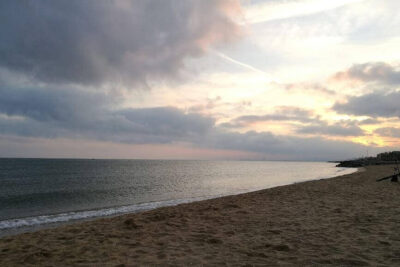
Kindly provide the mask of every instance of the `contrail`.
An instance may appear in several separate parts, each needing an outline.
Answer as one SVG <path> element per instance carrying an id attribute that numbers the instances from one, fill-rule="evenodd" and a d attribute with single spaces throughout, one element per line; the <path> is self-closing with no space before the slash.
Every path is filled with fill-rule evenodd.
<path id="1" fill-rule="evenodd" d="M 271 82 L 276 82 L 276 81 L 269 77 L 269 75 L 265 72 L 248 64 L 241 62 L 230 57 L 218 51 L 214 50 L 213 49 L 214 54 L 225 60 L 238 65 L 245 68 L 253 71 L 263 75 L 267 77 Z"/>
<path id="2" fill-rule="evenodd" d="M 278 4 L 272 2 L 273 4 L 269 2 L 261 4 L 255 4 L 251 6 L 247 7 L 246 14 L 246 19 L 247 23 L 252 24 L 260 23 L 277 20 L 284 19 L 292 18 L 293 17 L 309 15 L 331 10 L 347 5 L 353 4 L 366 1 L 364 0 L 305 0 L 301 1 L 286 1 L 282 3 Z"/>

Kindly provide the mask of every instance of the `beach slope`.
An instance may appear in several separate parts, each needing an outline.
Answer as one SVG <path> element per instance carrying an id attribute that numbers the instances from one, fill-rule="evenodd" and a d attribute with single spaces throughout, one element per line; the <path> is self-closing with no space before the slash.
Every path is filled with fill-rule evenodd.
<path id="1" fill-rule="evenodd" d="M 146 212 L 84 222 L 0 239 L 0 266 L 54 265 L 58 266 L 77 265 L 121 265 L 250 265 L 283 265 L 308 266 L 312 265 L 353 266 L 400 266 L 400 184 L 387 181 L 376 183 L 376 179 L 392 174 L 393 166 L 369 166 L 363 171 L 340 177 L 285 186 L 239 195 L 162 208 Z"/>

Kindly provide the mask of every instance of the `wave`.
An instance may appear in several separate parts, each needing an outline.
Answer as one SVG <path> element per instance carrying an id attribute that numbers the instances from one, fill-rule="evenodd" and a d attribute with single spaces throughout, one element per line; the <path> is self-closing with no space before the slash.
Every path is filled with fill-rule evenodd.
<path id="1" fill-rule="evenodd" d="M 37 216 L 6 220 L 0 221 L 0 230 L 4 230 L 12 228 L 29 227 L 45 224 L 58 223 L 66 222 L 70 221 L 102 217 L 121 214 L 132 213 L 149 210 L 161 207 L 172 206 L 185 203 L 207 199 L 206 197 L 202 198 L 196 198 L 162 201 L 146 203 L 131 205 L 116 207 L 93 210 L 81 211 L 69 212 L 57 214 L 47 215 L 43 215 Z"/>
<path id="2" fill-rule="evenodd" d="M 36 216 L 6 220 L 0 221 L 0 231 L 3 230 L 25 227 L 33 227 L 44 224 L 63 223 L 73 221 L 109 216 L 130 213 L 134 213 L 159 208 L 159 207 L 174 206 L 180 204 L 203 200 L 225 196 L 234 194 L 234 195 L 263 189 L 267 188 L 254 188 L 250 190 L 243 190 L 236 192 L 229 193 L 210 196 L 206 196 L 182 199 L 170 200 L 145 203 L 122 206 L 92 210 L 68 212 L 57 214 Z M 355 168 L 337 168 L 334 174 L 327 176 L 317 177 L 313 179 L 298 181 L 300 182 L 311 181 L 311 180 L 332 178 L 338 176 L 352 173 L 358 170 Z M 281 183 L 271 184 L 268 188 L 286 185 L 296 183 L 295 181 L 291 183 Z"/>

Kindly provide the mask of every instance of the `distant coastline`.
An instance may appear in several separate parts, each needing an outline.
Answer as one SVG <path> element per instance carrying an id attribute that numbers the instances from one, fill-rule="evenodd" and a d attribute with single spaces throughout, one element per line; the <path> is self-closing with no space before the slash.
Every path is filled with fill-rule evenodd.
<path id="1" fill-rule="evenodd" d="M 334 161 L 331 163 L 340 163 L 336 166 L 339 167 L 359 167 L 375 165 L 391 165 L 398 164 L 400 161 L 400 151 L 394 151 L 390 152 L 386 152 L 378 154 L 376 157 L 364 157 L 351 160 L 338 161 Z"/>

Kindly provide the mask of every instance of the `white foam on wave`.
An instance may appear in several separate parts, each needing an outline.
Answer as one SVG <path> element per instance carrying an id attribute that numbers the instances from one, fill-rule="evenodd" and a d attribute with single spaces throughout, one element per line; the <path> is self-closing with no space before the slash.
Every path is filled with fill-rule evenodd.
<path id="1" fill-rule="evenodd" d="M 354 173 L 358 171 L 358 168 L 354 168 L 342 167 L 336 167 L 336 173 L 334 177 L 342 175 L 345 175 Z"/>
<path id="2" fill-rule="evenodd" d="M 104 217 L 114 215 L 138 212 L 143 211 L 149 210 L 161 207 L 170 206 L 202 200 L 207 198 L 193 198 L 189 199 L 183 199 L 163 201 L 146 203 L 124 206 L 109 208 L 93 210 L 70 212 L 58 214 L 37 216 L 6 220 L 0 221 L 0 230 L 3 230 L 13 228 L 28 227 L 46 224 L 67 222 L 70 221 L 87 219 L 99 217 Z"/>

